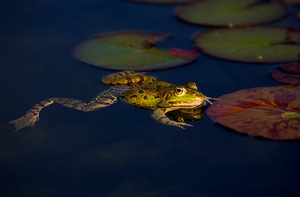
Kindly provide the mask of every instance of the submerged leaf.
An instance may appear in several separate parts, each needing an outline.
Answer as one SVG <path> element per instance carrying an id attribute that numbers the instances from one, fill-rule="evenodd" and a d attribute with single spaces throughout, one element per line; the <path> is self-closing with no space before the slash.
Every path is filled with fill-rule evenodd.
<path id="1" fill-rule="evenodd" d="M 298 63 L 284 65 L 277 67 L 282 71 L 274 70 L 272 72 L 272 76 L 274 79 L 283 83 L 286 83 L 294 85 L 300 85 L 300 57 L 299 55 Z"/>
<path id="2" fill-rule="evenodd" d="M 151 47 L 158 41 L 170 37 L 170 35 L 139 31 L 124 31 L 122 32 L 109 33 L 98 35 L 78 45 L 74 50 L 74 57 L 83 62 L 89 64 L 99 67 L 104 68 L 118 70 L 149 70 L 162 69 L 182 65 L 190 62 L 196 59 L 198 55 L 197 51 L 193 50 L 174 49 L 167 51 L 158 49 Z"/>
<path id="3" fill-rule="evenodd" d="M 300 139 L 300 87 L 290 87 L 279 86 L 275 87 L 263 87 L 247 89 L 242 90 L 228 94 L 222 96 L 207 109 L 207 115 L 213 120 L 218 123 L 242 133 L 246 133 L 252 136 L 261 136 L 270 139 L 278 140 L 295 139 Z"/>
<path id="4" fill-rule="evenodd" d="M 287 10 L 285 5 L 281 3 L 275 2 L 270 2 L 258 0 L 203 0 L 199 1 L 195 1 L 188 5 L 184 6 L 177 10 L 176 15 L 181 19 L 187 22 L 198 25 L 213 26 L 230 26 L 228 27 L 254 25 L 270 22 L 278 19 L 282 17 L 286 14 Z"/>
<path id="5" fill-rule="evenodd" d="M 298 31 L 287 28 L 275 27 L 252 27 L 248 28 L 236 28 L 232 29 L 224 28 L 214 29 L 198 33 L 195 37 L 196 45 L 205 53 L 220 58 L 229 60 L 246 62 L 259 63 L 267 63 L 284 62 L 296 60 L 298 55 L 300 52 L 300 32 Z"/>

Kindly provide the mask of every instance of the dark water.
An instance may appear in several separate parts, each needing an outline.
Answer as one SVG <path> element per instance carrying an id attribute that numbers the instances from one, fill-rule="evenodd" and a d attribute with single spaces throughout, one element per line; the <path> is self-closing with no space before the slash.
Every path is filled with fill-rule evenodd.
<path id="1" fill-rule="evenodd" d="M 100 84 L 100 79 L 111 71 L 94 68 L 76 61 L 71 55 L 71 51 L 74 46 L 91 35 L 104 32 L 122 30 L 145 30 L 173 34 L 174 38 L 158 45 L 163 48 L 179 47 L 189 49 L 193 48 L 192 34 L 205 29 L 180 22 L 173 15 L 175 6 L 146 5 L 114 0 L 57 0 L 29 1 L 11 0 L 0 3 L 1 44 L 0 133 L 0 197 L 22 196 L 24 197 L 57 196 L 154 197 L 238 196 L 296 196 L 299 190 L 300 162 L 300 143 L 291 141 L 273 141 L 251 137 L 233 132 L 212 122 L 208 117 L 193 123 L 194 127 L 185 131 L 157 123 L 150 118 L 151 111 L 137 109 L 120 102 L 108 108 L 86 113 L 54 105 L 42 111 L 40 120 L 35 128 L 28 128 L 16 133 L 7 122 L 23 115 L 31 106 L 44 99 L 55 96 L 76 98 L 88 101 L 108 86 Z M 261 65 L 229 62 L 201 55 L 198 60 L 187 66 L 152 73 L 160 79 L 183 85 L 191 80 L 195 81 L 204 94 L 214 97 L 241 89 L 262 86 L 274 86 L 279 84 L 270 78 L 270 71 L 279 64 Z M 274 24 L 299 27 L 299 21 L 290 16 Z M 291 7 L 292 12 L 297 8 Z"/>

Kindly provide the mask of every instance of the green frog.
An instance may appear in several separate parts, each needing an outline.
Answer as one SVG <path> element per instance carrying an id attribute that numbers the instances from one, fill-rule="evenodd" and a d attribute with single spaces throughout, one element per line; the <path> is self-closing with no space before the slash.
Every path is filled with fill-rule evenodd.
<path id="1" fill-rule="evenodd" d="M 157 81 L 155 77 L 146 75 L 146 72 L 126 71 L 122 71 L 107 76 L 103 78 L 102 82 L 106 84 L 111 84 L 115 85 L 102 92 L 89 102 L 87 103 L 83 102 L 83 101 L 70 98 L 65 98 L 53 97 L 42 101 L 31 108 L 25 115 L 18 119 L 9 122 L 14 125 L 16 131 L 28 126 L 33 127 L 39 119 L 39 115 L 42 109 L 54 103 L 60 104 L 67 107 L 86 112 L 97 110 L 108 106 L 117 102 L 118 98 L 136 107 L 144 109 L 153 110 L 152 117 L 157 121 L 165 125 L 174 126 L 184 129 L 185 126 L 193 126 L 182 121 L 177 122 L 169 119 L 166 113 L 177 110 L 184 110 L 195 109 L 204 106 L 207 102 L 211 103 L 210 99 L 214 99 L 212 98 L 204 96 L 201 92 L 197 90 L 197 86 L 195 82 L 190 82 L 184 86 L 179 86 L 163 81 Z"/>

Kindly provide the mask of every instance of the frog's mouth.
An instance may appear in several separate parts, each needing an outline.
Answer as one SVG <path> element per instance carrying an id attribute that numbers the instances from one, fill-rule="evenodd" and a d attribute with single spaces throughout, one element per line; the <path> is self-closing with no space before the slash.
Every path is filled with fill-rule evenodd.
<path id="1" fill-rule="evenodd" d="M 202 107 L 206 105 L 206 100 L 200 99 L 196 99 L 196 100 L 189 102 L 178 102 L 174 101 L 169 102 L 170 106 L 178 108 L 184 108 L 189 109 L 197 107 Z"/>

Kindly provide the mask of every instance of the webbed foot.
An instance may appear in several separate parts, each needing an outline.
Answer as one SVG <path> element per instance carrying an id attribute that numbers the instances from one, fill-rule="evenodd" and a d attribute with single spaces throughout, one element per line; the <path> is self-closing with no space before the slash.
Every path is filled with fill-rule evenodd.
<path id="1" fill-rule="evenodd" d="M 35 123 L 39 120 L 39 113 L 37 112 L 29 112 L 23 116 L 22 117 L 15 120 L 9 122 L 9 123 L 14 125 L 15 126 L 15 130 L 13 131 L 17 131 L 23 128 L 28 127 L 34 127 Z"/>
<path id="2" fill-rule="evenodd" d="M 193 125 L 182 122 L 178 122 L 172 121 L 170 122 L 166 125 L 175 126 L 176 126 L 182 129 L 185 129 L 184 125 L 185 126 L 193 127 Z"/>

